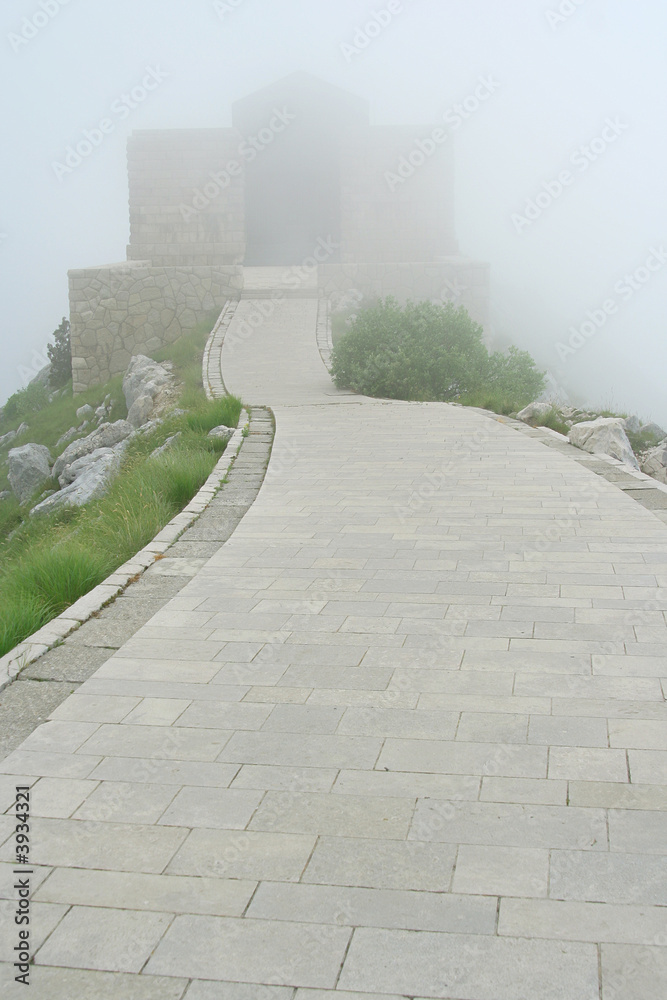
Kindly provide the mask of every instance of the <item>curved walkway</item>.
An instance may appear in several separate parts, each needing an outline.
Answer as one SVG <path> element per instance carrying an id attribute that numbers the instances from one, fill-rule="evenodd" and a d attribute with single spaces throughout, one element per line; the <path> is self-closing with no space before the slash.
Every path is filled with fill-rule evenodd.
<path id="1" fill-rule="evenodd" d="M 242 300 L 227 334 L 221 365 L 228 390 L 275 410 L 276 434 L 269 472 L 257 499 L 232 536 L 192 581 L 3 764 L 3 809 L 10 805 L 17 774 L 32 777 L 33 859 L 39 863 L 33 906 L 33 997 L 170 1000 L 394 1000 L 398 997 L 483 1000 L 650 1000 L 665 996 L 667 928 L 667 716 L 661 679 L 666 677 L 667 531 L 647 510 L 569 458 L 480 414 L 454 406 L 375 401 L 335 391 L 321 362 L 315 339 L 316 301 L 283 299 L 257 323 L 258 300 Z M 10 862 L 13 822 L 4 816 L 0 860 Z"/>

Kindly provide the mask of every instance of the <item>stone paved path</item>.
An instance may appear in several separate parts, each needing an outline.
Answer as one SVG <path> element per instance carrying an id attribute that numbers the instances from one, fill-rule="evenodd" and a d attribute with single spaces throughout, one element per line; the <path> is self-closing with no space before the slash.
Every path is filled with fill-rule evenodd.
<path id="1" fill-rule="evenodd" d="M 315 346 L 316 301 L 293 298 L 280 302 L 250 336 L 238 331 L 257 303 L 241 301 L 222 356 L 226 385 L 249 403 L 272 405 L 278 425 L 269 471 L 258 498 L 233 535 L 197 576 L 2 764 L 2 809 L 9 807 L 18 774 L 33 783 L 33 859 L 41 862 L 33 907 L 36 960 L 32 997 L 161 1000 L 394 1000 L 398 997 L 483 1000 L 655 1000 L 667 993 L 667 789 L 666 660 L 667 528 L 615 487 L 542 443 L 461 407 L 368 401 L 333 389 Z M 11 837 L 0 849 L 4 887 L 10 886 Z M 10 838 L 11 819 L 1 816 L 0 833 Z"/>

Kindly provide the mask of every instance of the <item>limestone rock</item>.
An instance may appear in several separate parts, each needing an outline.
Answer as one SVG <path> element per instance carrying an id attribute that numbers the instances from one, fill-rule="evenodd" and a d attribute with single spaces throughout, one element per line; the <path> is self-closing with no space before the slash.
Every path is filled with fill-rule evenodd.
<path id="1" fill-rule="evenodd" d="M 7 499 L 8 499 L 13 495 L 11 491 L 1 491 L 0 494 L 0 501 Z"/>
<path id="2" fill-rule="evenodd" d="M 166 368 L 144 355 L 137 355 L 132 358 L 123 380 L 123 392 L 125 396 L 128 412 L 138 398 L 148 395 L 154 401 L 156 396 L 172 382 L 172 377 Z"/>
<path id="3" fill-rule="evenodd" d="M 35 492 L 50 475 L 50 469 L 51 457 L 48 449 L 42 445 L 31 443 L 9 451 L 9 481 L 14 493 L 22 504 L 28 501 Z"/>
<path id="4" fill-rule="evenodd" d="M 213 439 L 222 441 L 226 443 L 229 441 L 235 432 L 235 429 L 224 425 L 219 425 L 211 430 L 207 436 Z"/>
<path id="5" fill-rule="evenodd" d="M 113 448 L 99 448 L 89 454 L 82 456 L 66 466 L 58 478 L 61 487 L 63 488 L 69 485 L 86 472 L 91 467 L 104 458 L 113 452 Z"/>
<path id="6" fill-rule="evenodd" d="M 84 455 L 88 455 L 100 448 L 110 448 L 134 434 L 134 428 L 127 420 L 119 420 L 113 423 L 104 423 L 85 438 L 72 442 L 59 457 L 56 461 L 53 468 L 53 475 L 59 478 L 65 468 Z"/>
<path id="7" fill-rule="evenodd" d="M 178 440 L 182 436 L 182 432 L 177 432 L 177 433 L 167 438 L 163 445 L 155 449 L 149 456 L 152 459 L 159 457 L 171 448 Z"/>
<path id="8" fill-rule="evenodd" d="M 78 460 L 78 473 L 73 481 L 58 492 L 47 498 L 32 509 L 31 514 L 48 513 L 66 506 L 81 506 L 103 496 L 108 490 L 110 484 L 119 471 L 123 444 L 119 447 L 99 449 L 98 456 L 94 462 L 86 462 L 92 456 L 86 456 Z"/>
<path id="9" fill-rule="evenodd" d="M 20 426 L 18 428 L 15 435 L 19 436 L 29 430 L 29 426 L 26 422 L 22 422 Z"/>
<path id="10" fill-rule="evenodd" d="M 11 430 L 1 437 L 0 435 L 0 448 L 5 446 L 13 441 L 17 436 L 17 430 Z"/>
<path id="11" fill-rule="evenodd" d="M 154 408 L 153 398 L 150 395 L 146 394 L 137 398 L 129 408 L 127 420 L 136 428 L 141 427 L 149 421 Z"/>
<path id="12" fill-rule="evenodd" d="M 94 412 L 93 407 L 88 404 L 85 404 L 76 410 L 76 416 L 78 420 L 83 420 L 92 416 Z"/>
<path id="13" fill-rule="evenodd" d="M 591 453 L 598 453 L 607 454 L 639 471 L 639 466 L 626 434 L 623 420 L 618 418 L 599 418 L 593 421 L 577 423 L 569 430 L 569 440 L 574 446 Z"/>
<path id="14" fill-rule="evenodd" d="M 545 418 L 549 414 L 553 408 L 552 403 L 545 401 L 534 401 L 527 406 L 517 414 L 517 418 L 527 423 L 534 424 Z"/>
<path id="15" fill-rule="evenodd" d="M 639 418 L 635 415 L 629 417 L 624 420 L 624 428 L 626 432 L 636 434 L 641 431 L 641 423 Z"/>
<path id="16" fill-rule="evenodd" d="M 657 423 L 652 422 L 642 426 L 641 431 L 646 434 L 649 434 L 655 438 L 656 442 L 662 442 L 667 436 L 667 432 L 660 427 Z"/>
<path id="17" fill-rule="evenodd" d="M 663 483 L 667 484 L 667 441 L 654 448 L 650 449 L 643 457 L 641 464 L 641 471 Z"/>

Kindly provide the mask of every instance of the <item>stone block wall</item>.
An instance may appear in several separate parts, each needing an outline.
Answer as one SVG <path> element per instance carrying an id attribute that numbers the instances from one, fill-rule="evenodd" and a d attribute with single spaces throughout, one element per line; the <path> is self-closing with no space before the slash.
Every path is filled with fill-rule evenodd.
<path id="1" fill-rule="evenodd" d="M 241 263 L 245 253 L 245 224 L 243 159 L 238 149 L 244 138 L 234 128 L 155 131 L 143 130 L 133 132 L 128 142 L 128 161 L 130 204 L 130 243 L 127 249 L 128 260 L 150 260 L 155 265 L 223 265 Z"/>
<path id="2" fill-rule="evenodd" d="M 341 264 L 324 264 L 319 267 L 319 290 L 321 295 L 332 298 L 334 306 L 341 300 L 352 303 L 360 296 L 371 298 L 392 296 L 404 304 L 408 299 L 422 300 L 450 301 L 456 306 L 463 305 L 475 321 L 486 327 L 489 321 L 490 264 L 455 256 L 436 262 L 416 262 Z"/>
<path id="3" fill-rule="evenodd" d="M 434 128 L 404 127 L 374 127 L 358 132 L 343 145 L 341 152 L 341 263 L 433 261 L 442 256 L 457 254 L 454 215 L 454 172 L 451 139 L 438 143 L 432 137 Z M 446 136 L 444 130 L 440 129 L 437 136 Z"/>
<path id="4" fill-rule="evenodd" d="M 191 329 L 212 310 L 221 308 L 228 299 L 239 297 L 243 282 L 242 268 L 235 266 L 214 266 L 166 267 L 138 261 L 69 272 L 70 311 L 74 394 L 81 392 L 93 385 L 102 383 L 125 371 L 133 354 L 150 353 L 176 340 Z"/>

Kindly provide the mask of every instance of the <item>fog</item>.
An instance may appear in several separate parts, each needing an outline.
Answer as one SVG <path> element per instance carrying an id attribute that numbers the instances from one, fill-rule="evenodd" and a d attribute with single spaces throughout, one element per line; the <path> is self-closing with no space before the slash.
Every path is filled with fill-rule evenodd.
<path id="1" fill-rule="evenodd" d="M 229 127 L 232 102 L 294 71 L 306 71 L 370 100 L 373 124 L 416 124 L 445 124 L 456 154 L 456 219 L 461 253 L 492 264 L 492 335 L 499 346 L 511 342 L 530 350 L 574 401 L 625 409 L 667 423 L 665 309 L 667 252 L 665 36 L 667 13 L 661 0 L 504 0 L 334 0 L 231 0 L 227 2 L 162 0 L 10 0 L 2 8 L 3 196 L 0 211 L 0 271 L 2 282 L 0 401 L 25 383 L 44 362 L 42 350 L 67 310 L 67 270 L 123 260 L 129 236 L 125 144 L 132 129 Z M 54 169 L 67 150 L 107 116 L 114 125 L 90 156 L 66 172 Z M 156 84 L 142 103 L 129 107 L 122 98 L 152 70 Z M 377 11 L 388 11 L 379 30 L 364 30 Z"/>

